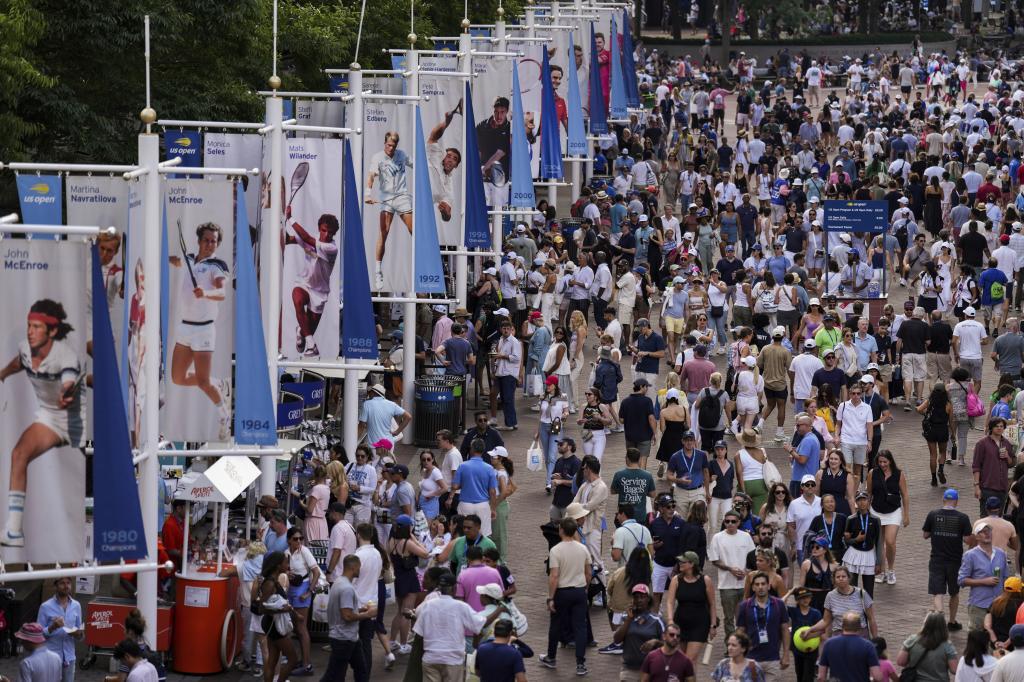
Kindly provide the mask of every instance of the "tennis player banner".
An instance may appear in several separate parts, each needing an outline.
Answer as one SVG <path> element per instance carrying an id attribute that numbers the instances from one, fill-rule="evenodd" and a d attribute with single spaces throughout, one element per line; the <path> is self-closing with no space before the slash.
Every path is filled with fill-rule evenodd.
<path id="1" fill-rule="evenodd" d="M 511 148 L 512 152 L 511 179 L 512 187 L 510 205 L 517 208 L 534 208 L 536 203 L 534 194 L 533 179 L 530 162 L 530 148 L 527 136 L 528 132 L 525 122 L 525 111 L 521 92 L 518 65 L 514 64 L 512 72 L 513 86 L 513 100 L 511 130 Z"/>
<path id="2" fill-rule="evenodd" d="M 99 248 L 93 245 L 91 271 L 93 350 L 93 390 L 96 402 L 105 408 L 94 412 L 93 512 L 94 528 L 93 555 L 97 561 L 111 561 L 141 559 L 148 553 L 133 462 L 132 447 L 119 376 L 110 318 L 103 290 L 104 278 Z"/>
<path id="3" fill-rule="evenodd" d="M 477 73 L 472 92 L 474 109 L 477 119 L 474 123 L 476 130 L 479 160 L 482 172 L 486 205 L 492 208 L 501 208 L 509 205 L 512 152 L 511 141 L 510 99 L 511 87 L 512 60 L 499 57 L 491 57 L 474 61 L 474 69 Z"/>
<path id="4" fill-rule="evenodd" d="M 342 321 L 342 355 L 347 359 L 363 359 L 376 360 L 378 356 L 376 326 L 371 298 L 367 265 L 364 257 L 365 247 L 356 173 L 354 167 L 349 142 L 346 138 L 344 145 L 344 195 L 345 199 L 344 214 L 344 264 L 342 276 L 345 303 Z"/>
<path id="5" fill-rule="evenodd" d="M 233 183 L 225 178 L 215 182 L 197 178 L 170 179 L 165 183 L 166 237 L 169 250 L 164 259 L 169 266 L 168 316 L 161 432 L 168 441 L 222 441 L 230 438 L 233 338 L 234 281 L 233 262 L 234 238 Z"/>
<path id="6" fill-rule="evenodd" d="M 581 86 L 578 78 L 570 76 L 567 80 L 567 142 L 566 151 L 568 156 L 580 158 L 587 155 L 587 149 L 586 134 L 584 124 L 584 114 L 581 97 L 581 91 L 585 91 Z M 578 59 L 582 62 L 582 51 L 578 52 L 570 34 L 568 53 L 575 55 L 579 55 Z"/>
<path id="7" fill-rule="evenodd" d="M 369 100 L 364 104 L 363 136 L 363 229 L 372 292 L 404 293 L 413 291 L 413 272 L 414 182 L 413 155 L 415 151 L 413 105 Z"/>
<path id="8" fill-rule="evenodd" d="M 415 116 L 415 135 L 416 153 L 415 162 L 416 210 L 414 275 L 415 279 L 415 292 L 425 294 L 445 294 L 446 288 L 436 226 L 431 203 L 429 174 L 422 173 L 427 164 L 427 154 L 424 140 L 421 109 L 417 106 Z"/>
<path id="9" fill-rule="evenodd" d="M 60 175 L 30 175 L 18 174 L 16 178 L 16 182 L 21 212 L 21 221 L 25 224 L 52 225 L 59 225 L 63 223 L 62 181 Z"/>
<path id="10" fill-rule="evenodd" d="M 157 235 L 147 235 L 144 226 L 143 184 L 136 182 L 129 183 L 125 280 L 125 311 L 121 344 L 122 354 L 121 369 L 123 393 L 126 397 L 129 428 L 132 434 L 133 444 L 139 447 L 144 423 L 143 405 L 147 394 L 143 367 L 144 358 L 147 351 L 144 332 L 147 321 L 144 293 L 147 279 L 143 261 L 147 239 L 156 239 Z M 150 323 L 159 323 L 159 315 L 154 312 Z M 151 277 L 157 277 L 160 273 L 153 273 Z M 155 353 L 160 349 L 152 349 Z"/>
<path id="11" fill-rule="evenodd" d="M 342 144 L 340 140 L 309 137 L 287 140 L 284 163 L 285 200 L 283 222 L 284 240 L 281 291 L 280 353 L 287 358 L 313 358 L 332 359 L 338 357 L 340 341 L 339 316 L 341 275 L 338 257 L 341 241 L 340 229 L 342 177 Z"/>
<path id="12" fill-rule="evenodd" d="M 234 434 L 236 443 L 251 445 L 273 445 L 277 442 L 273 399 L 268 372 L 261 371 L 262 367 L 267 366 L 267 356 L 260 307 L 259 293 L 248 230 L 249 223 L 242 185 L 240 181 L 235 188 L 235 234 L 236 304 L 235 313 L 236 367 L 244 369 L 236 373 L 236 394 L 234 416 Z"/>
<path id="13" fill-rule="evenodd" d="M 613 120 L 625 122 L 627 118 L 628 101 L 626 91 L 626 84 L 623 67 L 622 47 L 618 37 L 616 25 L 616 20 L 613 15 L 611 22 L 611 34 L 610 38 L 611 46 L 610 102 L 610 115 Z"/>
<path id="14" fill-rule="evenodd" d="M 57 241 L 50 239 L 16 240 L 6 239 L 2 241 L 0 276 L 0 339 L 0 557 L 5 563 L 82 561 L 85 553 L 85 456 L 80 449 L 86 443 L 86 342 L 89 335 L 85 281 L 90 258 L 87 245 L 80 239 Z"/>
<path id="15" fill-rule="evenodd" d="M 439 244 L 458 247 L 462 241 L 460 213 L 463 204 L 462 191 L 462 154 L 464 129 L 463 120 L 464 115 L 463 84 L 462 79 L 446 75 L 426 75 L 420 77 L 420 94 L 429 98 L 420 104 L 426 137 L 426 148 L 433 208 Z M 443 73 L 457 71 L 458 56 L 446 54 L 422 57 L 421 68 L 431 72 Z"/>

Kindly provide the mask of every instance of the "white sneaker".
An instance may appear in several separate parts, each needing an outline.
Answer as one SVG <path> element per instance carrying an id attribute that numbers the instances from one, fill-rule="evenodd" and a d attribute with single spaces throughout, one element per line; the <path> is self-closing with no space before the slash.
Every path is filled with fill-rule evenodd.
<path id="1" fill-rule="evenodd" d="M 218 384 L 218 388 L 221 395 L 223 404 L 227 406 L 230 402 L 232 387 L 231 382 L 229 378 L 221 378 Z"/>
<path id="2" fill-rule="evenodd" d="M 907 287 L 907 280 L 903 278 L 901 278 L 900 281 L 900 286 Z"/>
<path id="3" fill-rule="evenodd" d="M 23 534 L 12 534 L 10 530 L 5 528 L 0 538 L 0 545 L 8 547 L 24 547 L 25 541 Z"/>
<path id="4" fill-rule="evenodd" d="M 886 580 L 887 584 L 892 585 L 896 585 L 896 578 L 894 569 L 887 572 Z"/>
<path id="5" fill-rule="evenodd" d="M 726 352 L 724 348 L 720 347 L 716 350 L 716 355 L 724 355 L 725 353 Z"/>
<path id="6" fill-rule="evenodd" d="M 218 411 L 218 438 L 222 441 L 227 441 L 230 437 L 231 416 L 229 411 L 225 405 L 221 405 Z"/>
<path id="7" fill-rule="evenodd" d="M 297 352 L 302 353 L 305 348 L 305 339 L 300 327 L 296 325 L 296 348 Z"/>
<path id="8" fill-rule="evenodd" d="M 377 292 L 381 291 L 384 287 L 384 278 L 382 272 L 376 271 L 374 277 L 374 287 Z"/>
<path id="9" fill-rule="evenodd" d="M 303 354 L 304 357 L 318 357 L 320 354 L 317 346 L 315 344 L 311 347 L 306 349 Z"/>
<path id="10" fill-rule="evenodd" d="M 388 651 L 384 658 L 384 666 L 385 670 L 391 670 L 395 663 L 396 658 L 394 654 Z"/>
<path id="11" fill-rule="evenodd" d="M 401 655 L 409 655 L 412 650 L 412 646 L 408 644 L 403 644 L 399 646 L 397 653 Z"/>

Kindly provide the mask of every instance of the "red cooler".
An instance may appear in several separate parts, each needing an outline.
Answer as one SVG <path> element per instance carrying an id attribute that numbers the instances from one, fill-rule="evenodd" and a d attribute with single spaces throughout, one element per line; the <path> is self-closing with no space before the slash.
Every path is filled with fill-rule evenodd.
<path id="1" fill-rule="evenodd" d="M 241 644 L 241 618 L 236 609 L 239 583 L 237 577 L 225 578 L 219 577 L 214 573 L 201 571 L 187 577 L 181 574 L 176 575 L 176 596 L 173 641 L 173 667 L 176 672 L 197 675 L 217 674 L 228 668 L 235 657 Z"/>

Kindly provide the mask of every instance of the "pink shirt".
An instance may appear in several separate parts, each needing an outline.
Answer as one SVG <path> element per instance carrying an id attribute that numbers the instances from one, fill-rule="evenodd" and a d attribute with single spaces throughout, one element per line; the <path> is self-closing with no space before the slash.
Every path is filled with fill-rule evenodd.
<path id="1" fill-rule="evenodd" d="M 680 387 L 691 394 L 709 386 L 709 379 L 712 373 L 717 371 L 715 364 L 710 360 L 694 357 L 693 359 L 685 362 L 682 366 L 680 372 Z"/>
<path id="2" fill-rule="evenodd" d="M 495 583 L 501 588 L 502 584 L 501 576 L 497 569 L 482 564 L 464 567 L 458 576 L 457 581 L 456 597 L 466 602 L 476 613 L 484 609 L 475 587 Z"/>

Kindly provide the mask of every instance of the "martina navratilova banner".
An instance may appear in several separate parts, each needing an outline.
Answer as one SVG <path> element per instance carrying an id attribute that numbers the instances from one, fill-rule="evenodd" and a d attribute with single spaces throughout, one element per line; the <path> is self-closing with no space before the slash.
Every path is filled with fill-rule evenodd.
<path id="1" fill-rule="evenodd" d="M 223 177 L 217 182 L 194 178 L 167 180 L 165 187 L 168 258 L 170 269 L 167 341 L 164 381 L 164 402 L 161 412 L 161 432 L 166 439 L 176 441 L 202 441 L 225 440 L 230 436 L 234 305 L 233 244 L 234 234 L 233 183 Z"/>
<path id="2" fill-rule="evenodd" d="M 280 353 L 288 358 L 337 358 L 340 345 L 339 310 L 341 278 L 339 256 L 341 240 L 342 144 L 341 140 L 314 138 L 289 139 L 286 143 L 283 178 L 284 206 L 283 229 L 284 237 L 281 297 Z"/>
<path id="3" fill-rule="evenodd" d="M 414 171 L 413 167 L 414 141 L 414 107 L 410 105 L 370 100 L 364 104 L 363 141 L 363 226 L 372 292 L 412 292 L 413 213 Z"/>
<path id="4" fill-rule="evenodd" d="M 85 366 L 88 329 L 85 277 L 90 262 L 88 246 L 81 240 L 56 241 L 38 238 L 31 240 L 4 240 L 0 252 L 0 291 L 6 292 L 0 299 L 0 428 L 0 556 L 6 563 L 29 562 L 64 562 L 83 559 L 85 549 L 85 455 L 80 449 L 85 443 Z"/>
<path id="5" fill-rule="evenodd" d="M 429 96 L 429 100 L 421 103 L 421 108 L 435 217 L 440 245 L 461 246 L 460 210 L 462 205 L 462 145 L 464 125 L 463 79 L 443 76 L 424 76 L 420 78 L 421 95 Z M 458 58 L 454 55 L 423 56 L 421 66 L 424 70 L 453 72 L 458 70 Z"/>
<path id="6" fill-rule="evenodd" d="M 68 224 L 117 228 L 117 235 L 113 237 L 104 236 L 97 240 L 101 271 L 101 275 L 108 313 L 113 333 L 113 340 L 116 356 L 120 361 L 125 314 L 124 281 L 127 253 L 123 236 L 127 227 L 128 213 L 128 183 L 120 177 L 100 176 L 71 176 L 66 179 L 67 209 Z M 93 280 L 91 270 L 85 281 L 87 293 L 87 316 L 91 321 L 93 302 L 92 292 Z M 88 394 L 88 412 L 93 413 L 94 395 L 91 390 Z M 87 435 L 92 438 L 92 422 L 87 423 Z M 93 340 L 91 324 L 87 330 L 89 340 Z"/>

